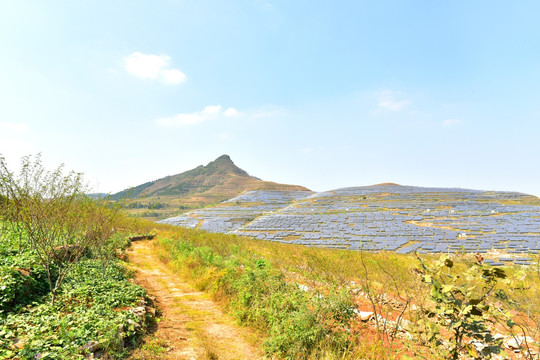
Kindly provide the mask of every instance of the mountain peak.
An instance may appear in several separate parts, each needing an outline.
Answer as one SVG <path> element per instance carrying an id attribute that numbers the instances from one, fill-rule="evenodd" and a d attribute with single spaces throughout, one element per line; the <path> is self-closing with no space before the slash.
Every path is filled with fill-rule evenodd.
<path id="1" fill-rule="evenodd" d="M 237 167 L 232 160 L 229 155 L 224 154 L 217 158 L 213 161 L 208 164 L 207 167 L 212 165 L 220 167 L 228 167 L 237 168 Z"/>
<path id="2" fill-rule="evenodd" d="M 250 177 L 248 173 L 237 166 L 231 159 L 229 155 L 224 154 L 208 164 L 203 168 L 209 173 L 213 173 L 217 171 L 243 176 Z"/>
<path id="3" fill-rule="evenodd" d="M 229 155 L 225 154 L 220 156 L 215 160 L 213 161 L 216 162 L 226 162 L 224 161 L 232 162 L 232 161 Z"/>
<path id="4" fill-rule="evenodd" d="M 130 188 L 113 195 L 113 198 L 138 199 L 138 206 L 148 206 L 153 203 L 168 204 L 161 212 L 169 212 L 178 211 L 178 205 L 192 207 L 200 207 L 210 204 L 215 204 L 234 197 L 245 191 L 258 190 L 285 190 L 292 191 L 297 190 L 308 191 L 302 186 L 286 185 L 263 181 L 250 175 L 245 171 L 234 164 L 229 155 L 224 154 L 210 162 L 206 166 L 202 165 L 179 174 L 169 176 Z"/>

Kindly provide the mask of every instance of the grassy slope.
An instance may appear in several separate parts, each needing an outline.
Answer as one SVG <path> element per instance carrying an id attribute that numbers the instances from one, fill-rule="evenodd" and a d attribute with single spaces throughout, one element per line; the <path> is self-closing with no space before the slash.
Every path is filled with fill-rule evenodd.
<path id="1" fill-rule="evenodd" d="M 301 358 L 299 354 L 308 354 L 305 358 L 367 358 L 371 359 L 423 354 L 429 358 L 437 358 L 436 348 L 418 345 L 418 338 L 412 341 L 391 336 L 390 331 L 375 331 L 367 323 L 355 321 L 347 311 L 354 302 L 360 310 L 375 312 L 388 319 L 395 319 L 399 313 L 416 325 L 424 315 L 419 309 L 428 309 L 434 306 L 428 299 L 429 289 L 417 271 L 421 267 L 415 255 L 386 252 L 371 253 L 315 248 L 248 239 L 231 235 L 215 234 L 194 230 L 163 226 L 157 245 L 162 257 L 182 276 L 189 278 L 199 289 L 211 292 L 217 299 L 221 299 L 233 314 L 243 323 L 260 329 L 266 333 L 265 349 L 267 353 L 286 358 Z M 511 310 L 515 321 L 525 326 L 528 335 L 533 335 L 534 328 L 540 321 L 540 290 L 539 275 L 535 267 L 521 268 L 506 268 L 510 281 L 499 285 L 496 289 L 505 291 L 509 300 L 495 299 L 504 311 Z M 472 255 L 455 255 L 453 273 L 460 274 L 475 265 Z M 424 256 L 423 260 L 430 264 L 436 257 Z M 481 279 L 472 279 L 473 283 L 481 285 Z M 498 327 L 495 332 L 503 332 L 503 328 Z M 407 305 L 404 311 L 399 306 Z M 529 317 L 523 317 L 523 313 L 528 313 Z M 343 330 L 349 335 L 343 337 Z M 470 280 L 460 279 L 465 283 Z"/>

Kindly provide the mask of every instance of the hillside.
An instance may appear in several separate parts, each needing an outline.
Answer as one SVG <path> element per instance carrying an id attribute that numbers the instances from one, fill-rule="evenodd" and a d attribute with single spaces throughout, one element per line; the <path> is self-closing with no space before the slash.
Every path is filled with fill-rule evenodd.
<path id="1" fill-rule="evenodd" d="M 260 239 L 322 247 L 329 247 L 356 250 L 388 250 L 404 253 L 417 251 L 433 253 L 461 251 L 470 252 L 492 252 L 514 254 L 518 262 L 527 262 L 526 258 L 520 257 L 530 251 L 540 251 L 540 200 L 534 196 L 512 192 L 498 192 L 462 189 L 401 186 L 394 184 L 381 184 L 371 186 L 347 188 L 318 193 L 271 191 L 253 191 L 227 201 L 217 206 L 192 211 L 181 216 L 163 220 L 164 223 L 210 231 L 249 236 Z M 497 259 L 514 260 L 503 257 L 493 256 Z"/>
<path id="2" fill-rule="evenodd" d="M 222 155 L 205 166 L 201 165 L 191 170 L 178 174 L 166 177 L 129 188 L 113 195 L 112 198 L 116 200 L 126 200 L 129 213 L 133 215 L 143 216 L 150 219 L 157 219 L 179 214 L 187 210 L 213 205 L 237 196 L 247 191 L 258 190 L 303 191 L 310 191 L 302 186 L 280 184 L 259 179 L 250 175 L 245 171 L 236 166 L 228 155 Z"/>

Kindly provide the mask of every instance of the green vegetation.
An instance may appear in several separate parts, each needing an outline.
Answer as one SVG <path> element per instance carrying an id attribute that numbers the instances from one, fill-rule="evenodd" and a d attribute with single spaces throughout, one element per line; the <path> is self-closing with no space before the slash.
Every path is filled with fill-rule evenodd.
<path id="1" fill-rule="evenodd" d="M 8 169 L 4 159 L 0 157 L 0 257 L 2 261 L 0 268 L 0 359 L 82 359 L 91 354 L 106 354 L 110 358 L 124 358 L 128 348 L 144 330 L 147 320 L 145 308 L 147 301 L 144 290 L 130 281 L 131 276 L 116 257 L 129 243 L 124 236 L 115 233 L 115 227 L 133 228 L 134 223 L 120 217 L 116 209 L 109 206 L 106 199 L 93 199 L 86 196 L 81 174 L 72 173 L 64 174 L 62 167 L 52 171 L 45 170 L 38 156 L 23 158 L 21 169 L 17 177 Z"/>
<path id="2" fill-rule="evenodd" d="M 115 210 L 107 207 L 106 200 L 96 200 L 85 195 L 87 190 L 83 183 L 82 174 L 71 172 L 64 175 L 62 166 L 53 171 L 46 171 L 38 154 L 33 160 L 30 156 L 23 158 L 18 178 L 9 171 L 4 161 L 0 162 L 0 172 L 2 180 L 2 193 L 6 200 L 2 216 L 5 223 L 17 224 L 11 228 L 18 233 L 19 251 L 28 248 L 34 253 L 39 264 L 46 271 L 52 303 L 59 288 L 71 269 L 91 246 L 101 246 L 112 233 L 113 223 L 117 214 Z"/>
<path id="3" fill-rule="evenodd" d="M 460 359 L 460 354 L 466 352 L 477 358 L 489 357 L 502 352 L 502 338 L 495 338 L 487 324 L 503 319 L 510 321 L 512 316 L 499 312 L 494 300 L 504 295 L 504 290 L 500 289 L 496 297 L 491 296 L 495 290 L 499 281 L 502 281 L 508 277 L 503 269 L 477 263 L 461 274 L 451 273 L 454 262 L 444 255 L 431 266 L 426 266 L 420 258 L 425 274 L 422 278 L 424 282 L 431 285 L 430 297 L 435 303 L 433 310 L 429 312 L 427 317 L 418 321 L 429 330 L 424 334 L 429 342 L 437 348 L 445 344 L 445 337 L 440 330 L 444 328 L 449 332 L 449 346 L 443 348 L 444 357 L 455 360 Z M 482 348 L 475 347 L 473 342 L 465 343 L 466 339 L 482 343 Z"/>
<path id="4" fill-rule="evenodd" d="M 0 255 L 6 262 L 0 269 L 0 359 L 10 359 L 14 358 L 29 359 L 82 359 L 92 352 L 105 353 L 114 358 L 124 358 L 127 353 L 126 347 L 135 342 L 137 335 L 143 333 L 147 321 L 129 310 L 145 305 L 145 291 L 129 281 L 130 275 L 118 260 L 111 261 L 104 273 L 101 261 L 89 258 L 79 261 L 65 279 L 57 294 L 54 304 L 50 301 L 51 295 L 48 291 L 47 277 L 36 258 L 30 251 L 21 256 L 17 254 L 14 243 L 3 238 Z"/>
<path id="5" fill-rule="evenodd" d="M 165 204 L 158 202 L 147 203 L 147 204 L 139 202 L 132 202 L 128 204 L 125 207 L 129 209 L 161 209 L 165 207 Z"/>
<path id="6" fill-rule="evenodd" d="M 531 360 L 535 350 L 540 311 L 538 296 L 540 288 L 538 273 L 534 267 L 521 268 L 517 267 L 499 268 L 477 262 L 474 258 L 461 255 L 440 258 L 389 253 L 371 253 L 313 248 L 255 240 L 234 236 L 163 226 L 169 231 L 159 234 L 156 251 L 183 278 L 190 279 L 197 288 L 212 293 L 240 323 L 259 329 L 265 336 L 263 347 L 268 356 L 289 359 L 369 359 L 394 358 L 457 359 L 466 356 L 475 359 L 490 359 L 496 354 L 512 353 L 502 342 L 512 340 L 529 339 L 529 343 L 521 342 L 520 355 Z M 364 313 L 370 314 L 369 321 L 358 315 Z"/>
<path id="7" fill-rule="evenodd" d="M 325 299 L 317 293 L 310 293 L 303 291 L 293 284 L 287 283 L 282 273 L 267 261 L 242 252 L 240 248 L 232 249 L 231 256 L 225 257 L 206 246 L 195 247 L 192 243 L 162 239 L 159 244 L 167 249 L 164 254 L 180 269 L 185 269 L 184 273 L 194 280 L 199 290 L 212 290 L 216 296 L 228 298 L 230 309 L 241 322 L 269 333 L 264 345 L 265 350 L 270 354 L 292 359 L 298 359 L 310 356 L 314 348 L 324 345 L 325 350 L 346 347 L 348 340 L 345 334 L 336 335 L 340 330 L 338 325 L 349 321 L 353 316 L 351 299 L 347 293 L 338 290 L 332 293 L 331 299 Z"/>

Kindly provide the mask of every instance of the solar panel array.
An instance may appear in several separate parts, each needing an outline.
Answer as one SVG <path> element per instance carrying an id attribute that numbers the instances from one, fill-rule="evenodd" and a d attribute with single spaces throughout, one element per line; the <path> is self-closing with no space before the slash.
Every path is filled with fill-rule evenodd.
<path id="1" fill-rule="evenodd" d="M 265 214 L 274 212 L 288 205 L 294 201 L 309 196 L 313 192 L 305 191 L 271 191 L 262 190 L 258 191 L 251 191 L 239 196 L 221 203 L 217 206 L 210 208 L 195 210 L 181 216 L 170 218 L 159 222 L 190 228 L 199 228 L 207 231 L 227 233 L 237 230 L 258 217 Z"/>
<path id="2" fill-rule="evenodd" d="M 182 216 L 161 221 L 165 223 L 217 232 L 232 233 L 268 240 L 316 246 L 360 250 L 388 250 L 404 253 L 415 251 L 423 253 L 455 252 L 484 252 L 496 250 L 513 255 L 508 259 L 502 259 L 494 264 L 510 262 L 526 264 L 529 259 L 518 254 L 537 253 L 540 249 L 540 205 L 525 205 L 528 195 L 510 192 L 488 192 L 471 190 L 379 185 L 379 186 L 346 188 L 322 193 L 270 191 L 253 191 L 227 201 L 215 207 L 193 211 Z"/>

